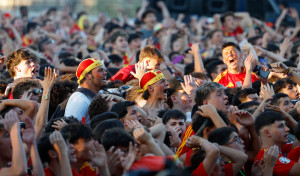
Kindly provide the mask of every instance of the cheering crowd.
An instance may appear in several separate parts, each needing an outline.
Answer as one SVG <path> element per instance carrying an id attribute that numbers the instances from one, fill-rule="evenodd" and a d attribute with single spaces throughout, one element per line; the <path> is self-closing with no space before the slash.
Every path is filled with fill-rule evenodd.
<path id="1" fill-rule="evenodd" d="M 173 19 L 164 1 L 158 1 L 156 10 L 150 7 L 148 1 L 143 1 L 142 6 L 137 9 L 134 23 L 130 23 L 125 10 L 120 10 L 121 19 L 108 17 L 105 13 L 100 13 L 96 21 L 89 20 L 88 10 L 74 14 L 68 5 L 61 9 L 49 8 L 38 16 L 29 17 L 28 7 L 20 7 L 20 17 L 3 11 L 0 14 L 0 175 L 71 176 L 168 175 L 177 176 L 186 175 L 199 176 L 210 175 L 243 176 L 247 175 L 262 176 L 300 176 L 300 93 L 300 21 L 298 11 L 284 3 L 279 4 L 281 13 L 274 22 L 264 21 L 251 16 L 248 12 L 227 12 L 209 17 L 186 16 L 182 13 Z"/>

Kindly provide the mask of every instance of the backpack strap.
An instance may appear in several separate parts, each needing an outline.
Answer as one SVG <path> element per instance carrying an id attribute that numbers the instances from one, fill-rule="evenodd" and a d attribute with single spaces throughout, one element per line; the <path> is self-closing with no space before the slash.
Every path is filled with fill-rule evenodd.
<path id="1" fill-rule="evenodd" d="M 84 88 L 79 88 L 74 92 L 80 92 L 91 99 L 92 99 L 97 95 L 95 93 L 88 89 Z"/>

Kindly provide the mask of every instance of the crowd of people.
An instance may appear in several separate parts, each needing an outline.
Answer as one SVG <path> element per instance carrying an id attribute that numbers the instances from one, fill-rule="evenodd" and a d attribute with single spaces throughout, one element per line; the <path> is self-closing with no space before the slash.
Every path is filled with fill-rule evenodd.
<path id="1" fill-rule="evenodd" d="M 137 9 L 134 24 L 129 23 L 125 10 L 120 10 L 121 18 L 110 18 L 104 13 L 100 13 L 96 21 L 91 21 L 87 10 L 74 14 L 68 5 L 62 9 L 50 8 L 38 16 L 29 17 L 28 7 L 20 7 L 20 17 L 6 12 L 1 12 L 0 23 L 0 175 L 73 176 L 166 175 L 190 175 L 194 176 L 213 175 L 296 176 L 300 174 L 300 93 L 300 23 L 298 11 L 284 3 L 279 4 L 281 12 L 275 22 L 264 21 L 251 16 L 248 12 L 227 12 L 207 17 L 186 16 L 180 13 L 176 18 L 171 16 L 166 4 L 162 1 L 157 2 L 158 11 L 151 8 L 148 1 L 143 1 L 142 6 Z"/>

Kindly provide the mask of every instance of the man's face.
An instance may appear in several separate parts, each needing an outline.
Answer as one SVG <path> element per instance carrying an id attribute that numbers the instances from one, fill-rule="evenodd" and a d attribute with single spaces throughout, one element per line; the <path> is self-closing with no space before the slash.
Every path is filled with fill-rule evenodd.
<path id="1" fill-rule="evenodd" d="M 154 26 L 156 22 L 156 17 L 154 13 L 148 13 L 144 19 L 144 22 L 147 26 L 154 27 Z"/>
<path id="2" fill-rule="evenodd" d="M 23 21 L 20 19 L 16 19 L 13 24 L 13 25 L 17 31 L 21 34 L 22 34 L 23 28 Z"/>
<path id="3" fill-rule="evenodd" d="M 113 45 L 114 50 L 116 50 L 122 52 L 126 52 L 128 45 L 128 43 L 126 37 L 120 36 L 118 36 L 114 44 Z"/>
<path id="4" fill-rule="evenodd" d="M 236 28 L 236 23 L 233 16 L 227 16 L 225 19 L 224 25 L 226 29 L 227 28 L 233 30 L 237 29 Z"/>
<path id="5" fill-rule="evenodd" d="M 88 140 L 81 138 L 79 138 L 74 144 L 74 146 L 76 157 L 78 161 L 90 161 L 92 158 L 93 157 L 91 144 L 92 140 Z"/>
<path id="6" fill-rule="evenodd" d="M 34 77 L 35 75 L 35 66 L 34 62 L 30 59 L 26 60 L 22 60 L 19 64 L 19 65 L 15 67 L 15 71 L 19 77 Z"/>
<path id="7" fill-rule="evenodd" d="M 52 21 L 48 21 L 45 26 L 44 29 L 48 32 L 55 33 L 55 27 L 53 22 Z"/>
<path id="8" fill-rule="evenodd" d="M 288 134 L 290 130 L 289 129 L 285 124 L 285 121 L 283 120 L 281 121 L 275 121 L 271 126 L 269 130 L 269 134 L 270 134 L 273 141 L 277 144 L 278 144 L 282 145 L 287 143 L 288 141 Z"/>
<path id="9" fill-rule="evenodd" d="M 134 39 L 130 42 L 129 47 L 134 50 L 138 50 L 141 46 L 141 38 L 138 38 Z"/>
<path id="10" fill-rule="evenodd" d="M 222 51 L 223 61 L 226 65 L 229 70 L 237 70 L 241 65 L 241 53 L 233 46 L 229 46 L 225 48 Z"/>
<path id="11" fill-rule="evenodd" d="M 162 79 L 151 85 L 153 88 L 153 92 L 149 93 L 152 95 L 150 96 L 154 96 L 158 99 L 161 100 L 165 100 L 167 97 L 167 91 L 169 83 L 168 82 L 164 77 L 163 79 Z"/>
<path id="12" fill-rule="evenodd" d="M 173 100 L 173 104 L 176 103 L 180 106 L 186 109 L 191 109 L 193 105 L 193 102 L 191 97 L 189 97 L 187 93 L 183 90 L 180 90 L 176 91 L 177 92 L 173 95 L 171 96 L 174 96 L 172 100 Z"/>
<path id="13" fill-rule="evenodd" d="M 228 96 L 224 93 L 224 89 L 218 89 L 212 92 L 207 100 L 207 102 L 215 106 L 216 109 L 224 112 L 227 112 L 229 107 Z"/>
<path id="14" fill-rule="evenodd" d="M 297 86 L 292 84 L 288 84 L 287 87 L 286 87 L 280 90 L 282 91 L 279 92 L 287 94 L 291 100 L 296 100 L 300 99 L 300 95 L 298 91 Z"/>
<path id="15" fill-rule="evenodd" d="M 29 89 L 29 95 L 28 93 L 29 97 L 31 94 L 30 100 L 37 101 L 35 102 L 40 102 L 42 94 L 42 90 L 40 88 L 36 87 L 33 87 Z"/>
<path id="16" fill-rule="evenodd" d="M 219 31 L 217 32 L 215 32 L 212 37 L 212 39 L 211 39 L 214 44 L 221 44 L 223 41 L 223 32 Z"/>
<path id="17" fill-rule="evenodd" d="M 102 87 L 103 89 L 106 85 L 106 77 L 107 73 L 104 68 L 103 66 L 99 66 L 92 70 L 91 74 L 92 78 L 92 80 L 91 80 L 93 85 L 101 89 Z"/>
<path id="18" fill-rule="evenodd" d="M 68 153 L 69 159 L 71 163 L 76 163 L 77 162 L 76 153 L 75 148 L 74 150 L 74 145 L 70 143 L 68 143 Z"/>
<path id="19" fill-rule="evenodd" d="M 137 110 L 137 106 L 135 105 L 131 106 L 128 106 L 127 109 L 127 114 L 124 116 L 123 121 L 127 122 L 126 121 L 136 120 L 140 122 L 141 124 L 141 115 Z M 125 124 L 125 128 L 127 128 L 126 122 Z"/>
<path id="20" fill-rule="evenodd" d="M 145 57 L 144 62 L 146 62 L 147 68 L 147 70 L 154 70 L 155 69 L 160 70 L 161 61 L 160 61 L 156 59 L 146 58 Z"/>
<path id="21" fill-rule="evenodd" d="M 181 139 L 182 137 L 182 136 L 186 129 L 185 123 L 184 119 L 173 119 L 171 118 L 165 125 L 166 129 L 172 129 L 177 132 L 178 135 Z"/>
<path id="22" fill-rule="evenodd" d="M 249 94 L 247 97 L 246 101 L 245 101 L 241 103 L 245 103 L 251 101 L 255 101 L 259 103 L 263 102 L 262 101 L 256 93 L 254 94 Z"/>
<path id="23" fill-rule="evenodd" d="M 227 69 L 227 66 L 224 64 L 221 64 L 217 65 L 217 68 L 216 73 L 212 72 L 211 75 L 213 79 L 213 80 L 221 73 Z"/>
<path id="24" fill-rule="evenodd" d="M 279 104 L 278 106 L 286 112 L 289 113 L 294 107 L 294 106 L 291 102 L 289 98 L 290 97 L 283 97 L 279 99 Z"/>

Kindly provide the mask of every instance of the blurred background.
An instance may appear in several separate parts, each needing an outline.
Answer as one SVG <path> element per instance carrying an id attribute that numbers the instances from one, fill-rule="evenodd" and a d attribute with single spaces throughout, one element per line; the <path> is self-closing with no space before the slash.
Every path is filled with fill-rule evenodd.
<path id="1" fill-rule="evenodd" d="M 250 15 L 259 19 L 273 22 L 280 13 L 279 3 L 283 3 L 287 6 L 296 8 L 299 12 L 300 8 L 300 0 L 164 0 L 172 16 L 176 18 L 179 13 L 184 13 L 188 20 L 188 16 L 194 15 L 198 17 L 201 16 L 211 16 L 216 13 L 222 13 L 228 11 L 246 11 L 250 12 Z M 120 11 L 125 11 L 129 18 L 134 18 L 137 10 L 141 5 L 144 0 L 0 0 L 0 11 L 9 12 L 15 16 L 19 16 L 20 12 L 19 10 L 20 6 L 27 6 L 29 11 L 29 17 L 33 16 L 47 10 L 47 8 L 52 7 L 60 9 L 69 4 L 71 7 L 73 14 L 84 10 L 88 12 L 93 19 L 93 15 L 97 15 L 102 12 L 111 17 L 120 17 Z M 150 0 L 150 5 L 158 11 L 161 10 L 156 5 L 157 0 Z"/>

